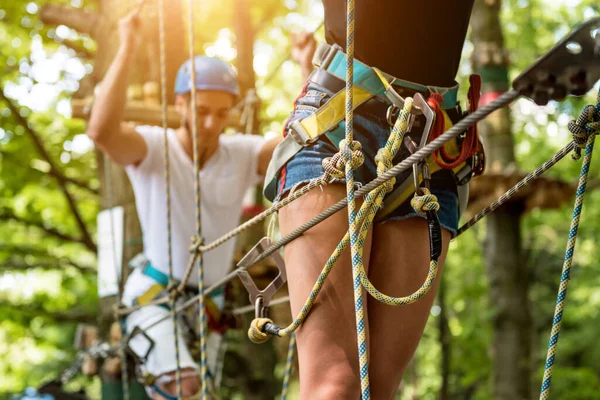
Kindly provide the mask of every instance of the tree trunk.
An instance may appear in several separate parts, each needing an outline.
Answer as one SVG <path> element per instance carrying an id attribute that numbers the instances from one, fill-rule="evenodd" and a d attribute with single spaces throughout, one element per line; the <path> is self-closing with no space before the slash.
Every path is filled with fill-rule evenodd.
<path id="1" fill-rule="evenodd" d="M 487 235 L 484 248 L 486 265 L 490 288 L 490 303 L 495 312 L 493 318 L 492 368 L 494 398 L 498 400 L 530 399 L 530 364 L 528 360 L 531 352 L 530 332 L 531 318 L 528 300 L 528 285 L 526 265 L 522 261 L 522 254 L 520 228 L 520 218 L 523 212 L 523 205 L 519 203 L 511 203 L 501 208 L 487 218 Z M 501 4 L 500 0 L 476 0 L 471 21 L 474 50 L 472 59 L 474 71 L 481 74 L 483 79 L 483 90 L 482 102 L 488 102 L 509 88 L 508 63 L 499 16 Z M 479 124 L 480 130 L 485 147 L 488 167 L 493 171 L 498 171 L 516 168 L 513 137 L 511 131 L 510 111 L 507 107 L 494 113 L 490 117 Z"/>

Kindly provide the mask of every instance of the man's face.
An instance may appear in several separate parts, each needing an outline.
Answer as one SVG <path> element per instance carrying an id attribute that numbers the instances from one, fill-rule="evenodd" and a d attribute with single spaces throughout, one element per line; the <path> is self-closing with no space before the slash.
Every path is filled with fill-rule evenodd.
<path id="1" fill-rule="evenodd" d="M 196 117 L 198 137 L 200 141 L 214 140 L 223 132 L 228 122 L 229 117 L 229 113 L 234 104 L 235 99 L 233 95 L 225 92 L 215 91 L 203 91 L 196 91 Z M 177 96 L 176 101 L 176 107 L 182 118 L 182 122 L 184 123 L 190 135 L 192 134 L 192 103 L 190 95 L 185 96 Z"/>

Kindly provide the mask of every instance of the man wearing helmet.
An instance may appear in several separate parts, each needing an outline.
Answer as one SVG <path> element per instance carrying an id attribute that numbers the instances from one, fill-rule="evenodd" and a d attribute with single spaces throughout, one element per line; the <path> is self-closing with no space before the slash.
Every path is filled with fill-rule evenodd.
<path id="1" fill-rule="evenodd" d="M 98 148 L 115 162 L 125 167 L 135 193 L 137 209 L 143 233 L 144 261 L 132 272 L 125 285 L 122 302 L 127 306 L 140 304 L 158 284 L 164 288 L 169 279 L 169 265 L 166 198 L 166 188 L 164 174 L 164 129 L 156 126 L 139 126 L 134 128 L 123 123 L 123 118 L 130 61 L 139 43 L 139 18 L 133 13 L 121 20 L 119 25 L 120 47 L 96 96 L 87 132 Z M 210 242 L 237 226 L 241 214 L 243 198 L 248 188 L 260 182 L 266 170 L 274 148 L 279 140 L 265 142 L 262 137 L 254 135 L 221 135 L 228 121 L 229 113 L 239 93 L 235 75 L 229 64 L 214 58 L 197 55 L 195 59 L 196 79 L 196 113 L 198 140 L 197 149 L 200 168 L 202 227 L 204 239 Z M 191 92 L 191 63 L 188 59 L 179 70 L 175 84 L 176 108 L 181 118 L 181 125 L 177 130 L 169 129 L 167 133 L 169 155 L 173 278 L 181 281 L 189 259 L 190 238 L 195 235 L 195 195 L 193 155 Z M 147 372 L 157 378 L 154 395 L 155 400 L 176 394 L 176 386 L 173 379 L 176 368 L 173 325 L 172 320 L 167 320 L 145 331 L 154 340 L 154 348 L 148 356 L 144 366 Z M 231 262 L 234 249 L 234 241 L 229 241 L 215 250 L 204 254 L 205 285 L 212 285 L 225 275 Z M 183 338 L 179 336 L 179 355 L 183 381 L 183 396 L 192 396 L 198 391 L 199 383 L 196 364 L 185 346 Z M 146 306 L 128 316 L 127 329 L 130 333 L 135 326 L 144 327 L 168 314 L 169 310 L 158 306 Z M 295 57 L 305 74 L 310 72 L 315 43 L 311 36 L 305 36 L 295 44 Z M 188 282 L 196 287 L 197 270 Z M 218 305 L 223 298 L 213 298 Z"/>

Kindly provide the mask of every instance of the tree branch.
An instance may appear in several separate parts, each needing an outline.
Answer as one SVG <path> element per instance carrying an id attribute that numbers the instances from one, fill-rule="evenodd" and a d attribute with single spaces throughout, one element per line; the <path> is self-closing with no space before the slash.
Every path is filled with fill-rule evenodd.
<path id="1" fill-rule="evenodd" d="M 99 190 L 91 187 L 84 182 L 81 181 L 74 178 L 68 177 L 60 174 L 60 172 L 54 170 L 50 170 L 49 174 L 58 180 L 62 180 L 66 183 L 74 184 L 73 185 L 83 189 L 97 196 L 100 194 Z"/>
<path id="2" fill-rule="evenodd" d="M 38 228 L 44 231 L 48 234 L 55 237 L 65 241 L 77 243 L 81 243 L 87 246 L 83 238 L 75 237 L 62 233 L 54 228 L 49 228 L 44 226 L 43 222 L 30 220 L 16 215 L 10 211 L 6 209 L 0 209 L 0 221 L 5 221 L 12 220 L 26 225 Z"/>
<path id="3" fill-rule="evenodd" d="M 0 149 L 0 154 L 2 158 L 8 161 L 13 164 L 22 168 L 27 168 L 31 169 L 37 173 L 42 174 L 46 174 L 38 169 L 33 168 L 29 165 L 23 163 L 21 158 L 14 157 L 12 153 L 4 152 Z M 66 182 L 74 185 L 81 188 L 96 196 L 99 196 L 99 190 L 93 188 L 84 182 L 80 180 L 66 176 L 61 175 L 60 179 L 62 179 Z M 57 171 L 51 171 L 47 173 L 58 179 L 59 179 L 55 172 Z"/>
<path id="4" fill-rule="evenodd" d="M 40 269 L 49 270 L 62 269 L 70 266 L 75 268 L 85 274 L 94 274 L 97 272 L 95 268 L 87 266 L 83 266 L 69 260 L 58 260 L 58 259 L 53 262 L 49 261 L 38 262 L 33 264 L 28 263 L 18 260 L 10 260 L 4 263 L 0 263 L 0 271 L 4 270 L 17 271 L 25 271 L 33 269 Z"/>
<path id="5" fill-rule="evenodd" d="M 96 252 L 97 247 L 92 239 L 80 214 L 73 198 L 66 186 L 67 180 L 54 163 L 45 148 L 39 136 L 29 125 L 28 121 L 20 115 L 19 110 L 15 104 L 6 96 L 2 85 L 0 85 L 0 96 L 6 103 L 18 122 L 25 130 L 32 140 L 35 146 L 42 157 L 50 166 L 51 175 L 55 177 L 59 183 L 59 186 L 65 197 L 78 226 L 82 236 L 80 241 L 86 245 L 90 250 Z"/>
<path id="6" fill-rule="evenodd" d="M 49 256 L 48 252 L 38 247 L 30 246 L 12 245 L 0 244 L 0 251 L 8 252 L 12 255 L 18 254 L 19 255 L 33 255 L 38 256 L 45 257 Z"/>
<path id="7" fill-rule="evenodd" d="M 6 302 L 2 302 L 0 305 L 0 309 L 12 313 L 17 314 L 21 318 L 31 318 L 40 317 L 58 322 L 69 323 L 81 323 L 96 324 L 96 315 L 95 315 L 83 310 L 79 310 L 66 312 L 52 311 L 48 311 L 41 307 L 32 306 L 27 304 L 13 304 Z"/>
<path id="8" fill-rule="evenodd" d="M 98 14 L 52 4 L 46 4 L 41 7 L 39 14 L 40 19 L 44 24 L 53 25 L 64 25 L 77 31 L 80 33 L 88 34 L 91 38 L 96 38 L 101 21 L 101 18 Z"/>

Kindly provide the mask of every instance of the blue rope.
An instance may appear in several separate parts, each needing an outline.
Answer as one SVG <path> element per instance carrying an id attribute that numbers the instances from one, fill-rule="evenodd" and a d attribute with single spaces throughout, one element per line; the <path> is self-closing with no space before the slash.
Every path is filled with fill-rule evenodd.
<path id="1" fill-rule="evenodd" d="M 567 293 L 580 219 L 591 161 L 595 137 L 600 131 L 600 90 L 596 106 L 589 106 L 585 108 L 582 114 L 577 120 L 570 123 L 569 128 L 573 134 L 575 143 L 578 148 L 585 146 L 585 152 L 579 179 L 569 235 L 559 288 L 549 343 L 540 395 L 539 400 L 547 400 L 550 395 L 551 382 L 553 369 Z M 578 151 L 573 158 L 578 159 Z"/>
<path id="2" fill-rule="evenodd" d="M 294 355 L 296 344 L 296 338 L 295 333 L 290 334 L 290 338 L 287 356 L 285 373 L 284 375 L 282 392 L 280 400 L 286 400 L 288 392 L 290 380 L 291 380 L 291 376 L 293 365 Z"/>
<path id="3" fill-rule="evenodd" d="M 360 163 L 359 159 L 353 155 L 354 151 L 360 151 L 360 143 L 353 140 L 353 101 L 354 51 L 355 5 L 354 0 L 347 0 L 347 39 L 346 48 L 347 52 L 346 75 L 346 122 L 345 140 L 340 143 L 340 149 L 344 155 L 346 169 L 345 173 L 348 205 L 348 212 L 353 281 L 356 322 L 361 392 L 362 400 L 370 400 L 370 389 L 368 371 L 368 360 L 365 315 L 360 271 L 363 270 L 362 246 L 364 245 L 364 240 L 359 234 L 359 227 L 356 218 L 356 208 L 354 188 L 354 169 L 358 167 Z"/>

